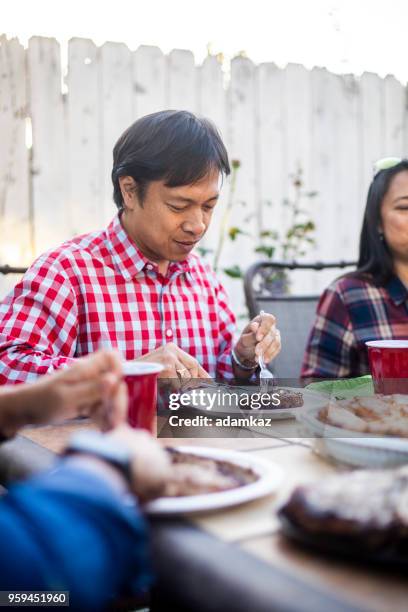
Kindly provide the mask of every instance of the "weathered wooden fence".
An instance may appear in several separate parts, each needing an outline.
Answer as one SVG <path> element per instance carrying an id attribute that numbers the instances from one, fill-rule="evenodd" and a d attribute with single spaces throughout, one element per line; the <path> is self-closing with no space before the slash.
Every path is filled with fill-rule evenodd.
<path id="1" fill-rule="evenodd" d="M 355 259 L 362 212 L 373 161 L 382 156 L 406 154 L 408 142 L 408 120 L 406 90 L 392 75 L 382 79 L 368 72 L 359 78 L 335 75 L 322 68 L 307 70 L 298 64 L 279 69 L 272 63 L 254 65 L 248 58 L 238 57 L 232 61 L 230 74 L 225 75 L 216 57 L 208 57 L 201 66 L 196 66 L 191 51 L 175 50 L 166 56 L 156 47 L 143 46 L 133 53 L 123 44 L 107 43 L 98 48 L 91 40 L 74 38 L 69 42 L 67 75 L 61 76 L 60 46 L 55 39 L 32 37 L 26 50 L 16 39 L 0 37 L 0 264 L 27 265 L 38 253 L 74 235 L 104 226 L 115 213 L 110 179 L 112 148 L 120 133 L 139 116 L 165 108 L 189 109 L 212 118 L 220 129 L 232 159 L 240 160 L 232 222 L 254 235 L 261 229 L 283 228 L 288 221 L 283 199 L 291 195 L 289 175 L 301 166 L 306 189 L 319 192 L 307 205 L 317 225 L 317 245 L 308 256 L 309 260 Z M 249 264 L 254 258 L 252 237 L 243 235 L 237 243 L 227 241 L 222 258 L 222 265 Z M 206 247 L 217 243 L 219 223 L 230 188 L 226 184 L 223 197 L 206 241 Z M 226 281 L 236 300 L 241 300 L 241 282 Z M 6 280 L 0 278 L 0 294 L 4 293 Z"/>

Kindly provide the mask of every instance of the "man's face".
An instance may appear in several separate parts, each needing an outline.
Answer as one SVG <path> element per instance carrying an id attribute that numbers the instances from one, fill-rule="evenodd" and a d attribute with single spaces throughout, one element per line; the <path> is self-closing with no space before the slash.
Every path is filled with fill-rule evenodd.
<path id="1" fill-rule="evenodd" d="M 220 172 L 216 170 L 211 172 L 202 179 L 194 184 L 177 187 L 167 187 L 163 181 L 153 181 L 147 187 L 142 205 L 139 203 L 133 180 L 129 177 L 120 178 L 120 183 L 124 200 L 124 211 L 122 217 L 122 224 L 128 233 L 146 257 L 158 263 L 173 261 L 182 261 L 203 237 L 209 225 L 213 211 L 219 196 Z"/>

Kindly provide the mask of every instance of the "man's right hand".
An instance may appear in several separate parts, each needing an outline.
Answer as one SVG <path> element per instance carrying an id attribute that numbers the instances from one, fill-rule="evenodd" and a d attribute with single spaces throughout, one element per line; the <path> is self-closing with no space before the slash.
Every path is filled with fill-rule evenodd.
<path id="1" fill-rule="evenodd" d="M 198 361 L 173 343 L 169 343 L 161 347 L 138 358 L 137 361 L 154 362 L 159 363 L 164 366 L 164 370 L 158 375 L 162 378 L 174 378 L 178 379 L 201 378 L 210 378 L 209 374 L 202 368 Z"/>

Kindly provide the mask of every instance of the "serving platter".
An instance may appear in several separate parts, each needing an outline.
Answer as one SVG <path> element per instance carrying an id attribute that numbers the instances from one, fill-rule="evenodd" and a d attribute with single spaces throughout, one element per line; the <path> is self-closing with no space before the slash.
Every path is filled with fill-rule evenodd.
<path id="1" fill-rule="evenodd" d="M 298 413 L 297 418 L 311 436 L 316 438 L 316 447 L 318 451 L 329 456 L 338 461 L 352 466 L 373 468 L 392 467 L 408 463 L 408 438 L 404 438 L 353 431 L 324 423 L 317 417 L 321 408 L 314 407 Z"/>
<path id="2" fill-rule="evenodd" d="M 283 478 L 282 468 L 274 463 L 246 453 L 210 447 L 183 446 L 174 448 L 180 453 L 190 453 L 198 456 L 231 463 L 242 467 L 251 469 L 256 475 L 258 479 L 253 482 L 225 491 L 181 497 L 162 497 L 147 503 L 143 507 L 144 512 L 150 515 L 183 515 L 217 510 L 251 501 L 268 495 L 277 491 Z"/>

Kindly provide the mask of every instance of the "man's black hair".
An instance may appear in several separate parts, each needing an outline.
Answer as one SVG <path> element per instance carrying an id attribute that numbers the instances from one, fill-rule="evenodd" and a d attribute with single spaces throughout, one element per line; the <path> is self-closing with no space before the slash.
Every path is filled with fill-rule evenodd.
<path id="1" fill-rule="evenodd" d="M 224 175 L 229 175 L 230 169 L 227 152 L 220 135 L 215 126 L 210 120 L 198 117 L 189 111 L 166 110 L 147 115 L 134 122 L 119 138 L 113 149 L 113 161 L 112 180 L 114 188 L 113 198 L 118 209 L 123 209 L 123 201 L 118 179 L 123 176 L 129 176 L 135 179 L 139 201 L 142 205 L 147 186 L 151 181 L 164 180 L 167 186 L 172 187 L 187 185 L 197 182 L 213 170 L 218 170 Z"/>

